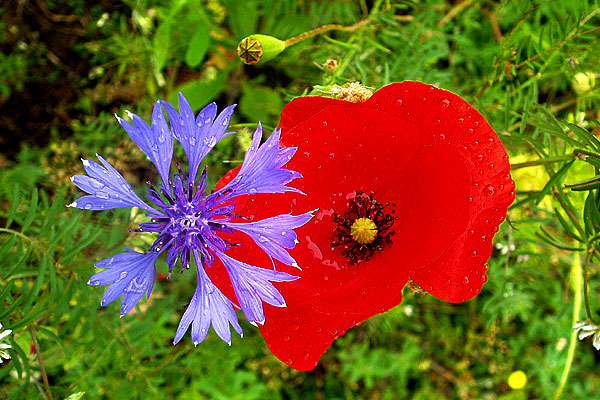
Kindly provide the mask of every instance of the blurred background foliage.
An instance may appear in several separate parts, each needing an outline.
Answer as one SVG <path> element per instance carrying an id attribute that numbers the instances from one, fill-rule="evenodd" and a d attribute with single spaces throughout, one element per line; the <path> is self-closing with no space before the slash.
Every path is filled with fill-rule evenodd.
<path id="1" fill-rule="evenodd" d="M 572 330 L 573 322 L 597 317 L 600 309 L 598 266 L 600 227 L 600 166 L 598 66 L 600 62 L 599 1 L 470 1 L 264 0 L 14 1 L 3 2 L 0 14 L 0 322 L 14 332 L 6 339 L 12 359 L 0 365 L 0 398 L 79 398 L 350 399 L 441 398 L 471 399 L 596 398 L 600 396 L 599 355 L 590 338 L 580 343 Z M 151 297 L 125 318 L 118 319 L 118 302 L 100 308 L 101 290 L 86 285 L 95 261 L 116 253 L 123 246 L 138 246 L 148 239 L 126 233 L 141 218 L 127 210 L 90 214 L 65 208 L 78 194 L 68 178 L 82 170 L 79 158 L 101 153 L 140 191 L 145 180 L 156 178 L 149 162 L 115 122 L 113 114 L 123 115 L 126 108 L 148 119 L 156 98 L 173 99 L 182 90 L 196 110 L 213 100 L 221 107 L 238 102 L 232 129 L 242 132 L 221 142 L 207 159 L 212 184 L 242 157 L 248 145 L 248 131 L 259 120 L 272 130 L 283 105 L 297 95 L 322 93 L 332 86 L 357 80 L 374 89 L 401 80 L 421 80 L 462 95 L 486 116 L 510 152 L 518 196 L 498 236 L 490 263 L 489 280 L 478 297 L 464 304 L 446 304 L 407 286 L 403 303 L 388 313 L 374 317 L 337 340 L 314 371 L 303 373 L 292 370 L 271 355 L 258 331 L 245 323 L 246 336 L 230 348 L 211 334 L 197 349 L 187 340 L 173 348 L 172 338 L 193 283 L 187 279 L 162 280 Z M 247 34 L 262 33 L 284 40 L 328 23 L 351 25 L 365 19 L 369 22 L 352 31 L 331 31 L 295 44 L 268 63 L 245 67 L 236 56 L 235 47 Z M 508 379 L 514 371 L 524 371 L 528 381 L 522 389 Z M 589 285 L 590 315 L 586 315 L 581 299 Z M 180 148 L 175 157 L 185 160 Z"/>

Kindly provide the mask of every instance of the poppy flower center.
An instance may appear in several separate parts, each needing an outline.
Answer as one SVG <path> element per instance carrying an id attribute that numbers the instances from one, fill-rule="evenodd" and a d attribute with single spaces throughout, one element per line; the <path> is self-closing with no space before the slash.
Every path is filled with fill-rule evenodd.
<path id="1" fill-rule="evenodd" d="M 361 244 L 367 244 L 373 242 L 377 236 L 377 226 L 371 219 L 367 218 L 360 218 L 355 220 L 351 227 L 351 235 L 353 239 L 357 242 Z"/>
<path id="2" fill-rule="evenodd" d="M 367 261 L 376 251 L 380 251 L 392 243 L 391 237 L 394 233 L 391 228 L 397 218 L 393 215 L 396 210 L 384 211 L 389 206 L 396 207 L 392 202 L 383 204 L 374 199 L 374 193 L 367 194 L 361 191 L 356 191 L 346 195 L 348 211 L 342 215 L 335 211 L 333 221 L 336 225 L 331 243 L 332 247 L 341 246 L 343 256 L 352 264 L 362 261 Z"/>

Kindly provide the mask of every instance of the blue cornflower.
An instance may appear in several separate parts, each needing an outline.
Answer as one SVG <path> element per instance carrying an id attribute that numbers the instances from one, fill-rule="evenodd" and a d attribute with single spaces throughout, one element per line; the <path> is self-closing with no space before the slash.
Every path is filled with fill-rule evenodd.
<path id="1" fill-rule="evenodd" d="M 166 253 L 170 279 L 172 270 L 179 263 L 182 273 L 195 261 L 198 279 L 197 288 L 183 316 L 176 333 L 174 343 L 178 343 L 192 324 L 191 335 L 195 346 L 204 340 L 211 324 L 220 338 L 231 345 L 230 323 L 241 336 L 243 331 L 238 322 L 234 307 L 241 308 L 249 322 L 255 325 L 264 323 L 263 302 L 280 307 L 286 307 L 285 299 L 271 282 L 290 282 L 299 278 L 294 275 L 245 263 L 226 254 L 234 244 L 222 236 L 239 231 L 251 237 L 270 257 L 290 266 L 298 266 L 287 250 L 294 248 L 298 241 L 294 229 L 306 224 L 312 217 L 311 212 L 298 215 L 284 214 L 252 222 L 231 222 L 235 218 L 243 221 L 244 217 L 234 213 L 235 197 L 260 193 L 302 192 L 286 184 L 302 176 L 297 172 L 283 168 L 296 152 L 294 147 L 280 147 L 280 130 L 275 130 L 261 147 L 262 128 L 259 124 L 238 175 L 224 187 L 210 194 L 206 194 L 206 167 L 196 182 L 199 166 L 204 158 L 217 142 L 232 133 L 226 133 L 235 105 L 227 107 L 217 117 L 217 106 L 213 103 L 205 107 L 196 118 L 184 95 L 179 95 L 179 112 L 166 101 L 158 101 L 153 110 L 150 127 L 142 118 L 128 112 L 133 124 L 117 116 L 119 122 L 133 140 L 155 165 L 162 181 L 157 188 L 150 183 L 147 197 L 154 205 L 149 205 L 140 199 L 125 180 L 105 159 L 97 155 L 99 162 L 82 160 L 87 175 L 76 175 L 70 179 L 82 190 L 89 194 L 78 199 L 68 206 L 88 210 L 103 210 L 122 207 L 138 207 L 145 210 L 152 221 L 140 224 L 137 232 L 155 232 L 158 236 L 150 249 L 144 253 L 129 250 L 98 262 L 95 266 L 104 269 L 91 277 L 88 283 L 94 286 L 109 285 L 100 304 L 105 306 L 123 295 L 121 317 L 130 312 L 145 294 L 150 297 L 156 276 L 156 261 L 161 253 Z M 239 304 L 233 303 L 213 284 L 205 270 L 211 266 L 215 258 L 219 259 L 228 272 Z M 179 172 L 170 178 L 174 137 L 182 144 L 189 160 L 189 170 L 186 175 L 179 167 Z M 168 116 L 171 128 L 163 115 L 163 106 Z"/>

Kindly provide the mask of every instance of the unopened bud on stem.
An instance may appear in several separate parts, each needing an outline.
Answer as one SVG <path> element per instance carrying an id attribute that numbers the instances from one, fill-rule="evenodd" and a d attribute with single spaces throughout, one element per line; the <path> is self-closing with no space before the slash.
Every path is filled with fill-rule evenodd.
<path id="1" fill-rule="evenodd" d="M 243 63 L 250 65 L 268 61 L 274 58 L 282 52 L 286 47 L 285 42 L 274 37 L 266 35 L 255 34 L 242 39 L 237 48 L 237 53 Z"/>

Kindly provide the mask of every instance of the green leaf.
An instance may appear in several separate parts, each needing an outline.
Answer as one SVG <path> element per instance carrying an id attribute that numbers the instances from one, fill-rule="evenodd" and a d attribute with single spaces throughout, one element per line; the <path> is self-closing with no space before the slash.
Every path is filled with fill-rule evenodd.
<path id="1" fill-rule="evenodd" d="M 596 175 L 595 177 L 579 182 L 572 184 L 566 184 L 565 187 L 569 188 L 574 191 L 586 191 L 595 189 L 599 187 L 600 187 L 600 175 Z"/>
<path id="2" fill-rule="evenodd" d="M 209 33 L 207 28 L 205 24 L 200 24 L 190 40 L 188 44 L 185 56 L 185 61 L 187 65 L 191 67 L 195 67 L 201 63 L 205 56 L 208 49 L 210 45 L 210 40 Z"/>
<path id="3" fill-rule="evenodd" d="M 274 90 L 269 88 L 251 84 L 247 82 L 242 82 L 242 95 L 240 101 L 240 112 L 250 120 L 266 122 L 274 120 L 279 114 L 283 107 L 283 103 L 280 94 Z"/>
<path id="4" fill-rule="evenodd" d="M 24 233 L 31 224 L 35 218 L 36 216 L 37 209 L 38 203 L 38 192 L 37 188 L 33 190 L 33 191 L 31 200 L 30 205 L 27 210 L 27 216 L 25 221 L 22 226 L 21 233 Z"/>
<path id="5" fill-rule="evenodd" d="M 539 194 L 537 199 L 536 204 L 538 204 L 542 201 L 546 194 L 550 191 L 552 187 L 561 183 L 569 169 L 572 165 L 574 161 L 570 161 L 562 166 L 549 180 L 543 188 Z"/>
<path id="6" fill-rule="evenodd" d="M 227 75 L 231 67 L 218 73 L 214 78 L 210 79 L 196 80 L 188 82 L 178 87 L 169 97 L 169 101 L 172 104 L 177 104 L 178 98 L 177 93 L 182 92 L 192 107 L 193 110 L 196 111 L 203 107 L 215 98 L 221 91 L 225 85 Z"/>
<path id="7" fill-rule="evenodd" d="M 18 183 L 14 184 L 13 195 L 11 202 L 11 208 L 8 215 L 6 226 L 6 228 L 10 227 L 16 213 L 19 202 L 20 188 Z"/>

